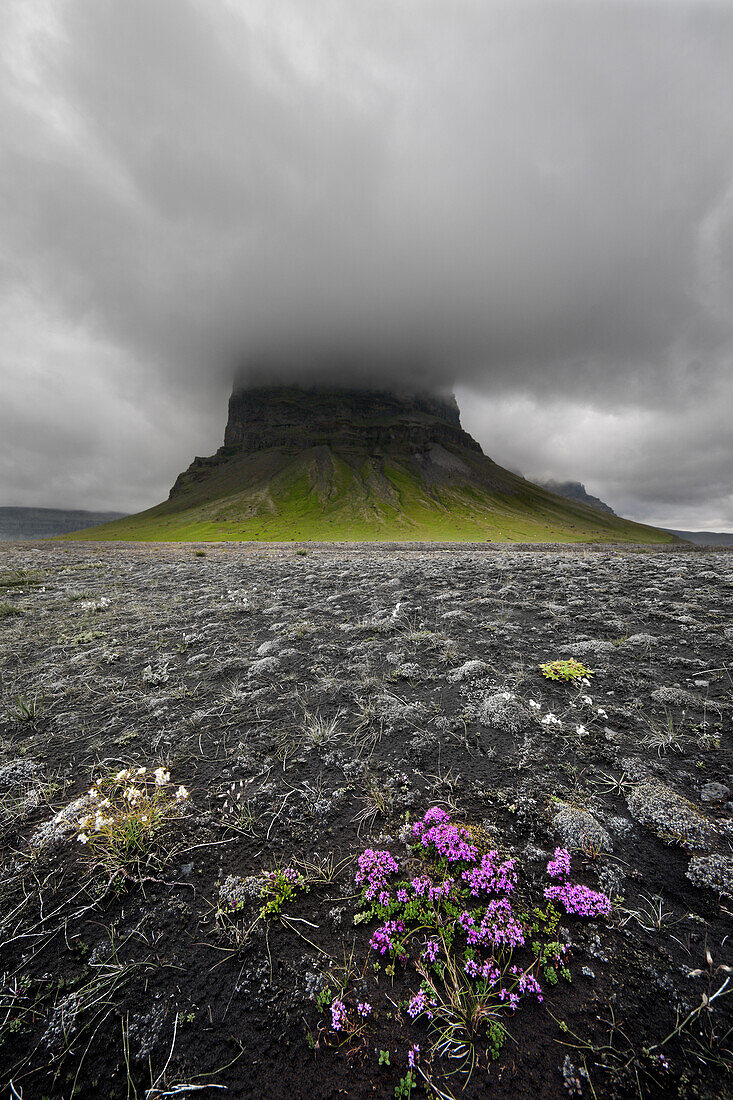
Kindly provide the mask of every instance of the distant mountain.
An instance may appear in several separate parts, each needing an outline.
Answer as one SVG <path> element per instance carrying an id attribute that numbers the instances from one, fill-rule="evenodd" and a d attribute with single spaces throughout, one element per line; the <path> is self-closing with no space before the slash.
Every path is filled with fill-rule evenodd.
<path id="1" fill-rule="evenodd" d="M 72 538 L 184 541 L 210 540 L 299 541 L 623 542 L 674 543 L 674 535 L 637 524 L 542 489 L 494 463 L 462 427 L 455 399 L 443 395 L 323 386 L 279 386 L 236 388 L 231 397 L 224 446 L 212 457 L 198 458 L 177 479 L 168 500 L 144 512 Z"/>
<path id="2" fill-rule="evenodd" d="M 0 541 L 31 540 L 65 534 L 123 518 L 127 514 L 118 512 L 98 512 L 83 510 L 77 510 L 19 507 L 0 507 Z"/>
<path id="3" fill-rule="evenodd" d="M 588 493 L 582 483 L 575 481 L 567 481 L 561 482 L 552 479 L 534 482 L 549 491 L 568 499 L 577 501 L 611 515 L 616 515 L 612 508 L 598 498 Z"/>
<path id="4" fill-rule="evenodd" d="M 733 533 L 729 532 L 686 531 L 667 529 L 673 534 L 685 540 L 698 545 L 709 546 L 733 546 Z"/>

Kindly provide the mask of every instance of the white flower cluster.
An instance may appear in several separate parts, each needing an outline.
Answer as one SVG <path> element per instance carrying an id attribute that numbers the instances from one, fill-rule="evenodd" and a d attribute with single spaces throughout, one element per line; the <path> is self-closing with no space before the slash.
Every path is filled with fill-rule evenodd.
<path id="1" fill-rule="evenodd" d="M 103 793 L 104 779 L 98 778 L 95 785 L 88 792 L 88 798 L 93 810 L 93 814 L 87 814 L 79 820 L 80 831 L 77 838 L 80 843 L 88 844 L 90 832 L 99 832 L 114 821 L 114 817 L 104 811 L 114 811 L 112 801 Z M 125 785 L 120 798 L 134 809 L 147 795 L 145 788 L 136 784 L 136 780 L 144 782 L 149 769 L 142 765 L 133 771 L 127 768 L 119 770 L 113 777 L 113 783 Z M 152 771 L 156 788 L 161 788 L 170 784 L 170 772 L 166 767 L 161 766 Z M 175 793 L 176 803 L 186 801 L 189 797 L 189 792 L 185 786 L 179 785 Z M 145 814 L 139 818 L 143 824 L 149 823 L 149 816 Z"/>

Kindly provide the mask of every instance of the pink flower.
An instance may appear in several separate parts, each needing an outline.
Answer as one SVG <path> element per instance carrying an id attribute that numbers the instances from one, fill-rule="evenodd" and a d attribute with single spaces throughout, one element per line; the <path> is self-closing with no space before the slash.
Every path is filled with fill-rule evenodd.
<path id="1" fill-rule="evenodd" d="M 549 861 L 547 865 L 547 873 L 553 878 L 566 878 L 570 872 L 570 855 L 567 849 L 558 847 L 555 851 L 553 860 Z"/>

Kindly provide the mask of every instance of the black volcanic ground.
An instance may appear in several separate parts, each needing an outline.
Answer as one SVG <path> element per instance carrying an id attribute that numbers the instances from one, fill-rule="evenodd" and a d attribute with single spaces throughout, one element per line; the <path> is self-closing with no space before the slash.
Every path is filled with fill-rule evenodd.
<path id="1" fill-rule="evenodd" d="M 194 1096 L 193 1086 L 226 1085 L 226 1097 L 391 1097 L 406 1072 L 409 1045 L 421 1047 L 418 1097 L 722 1097 L 731 1095 L 731 984 L 715 997 L 714 1012 L 696 1011 L 727 982 L 733 904 L 732 606 L 733 558 L 725 553 L 682 551 L 318 548 L 48 545 L 34 546 L 0 546 L 0 808 L 3 837 L 0 1032 L 1 1082 L 18 1098 Z M 485 832 L 503 855 L 516 857 L 524 891 L 541 896 L 545 864 L 558 844 L 572 848 L 576 880 L 614 899 L 608 919 L 562 918 L 571 980 L 544 984 L 544 1002 L 526 1000 L 506 1022 L 511 1038 L 493 1061 L 482 1040 L 470 1083 L 435 1053 L 426 1021 L 411 1022 L 404 1005 L 416 986 L 414 973 L 376 971 L 368 942 L 374 927 L 356 924 L 355 858 L 368 846 L 406 856 L 400 830 L 434 804 Z M 156 860 L 126 876 L 105 869 L 76 838 L 88 788 L 99 775 L 137 766 L 165 767 L 191 794 L 168 824 Z M 247 936 L 259 903 L 252 888 L 261 872 L 302 860 L 311 886 Z M 349 1004 L 368 999 L 374 1011 L 364 1031 L 350 1044 L 332 1030 L 323 991 L 351 957 Z M 549 683 L 539 675 L 538 663 L 572 655 L 596 671 L 590 687 Z M 242 906 L 226 908 L 234 891 Z"/>

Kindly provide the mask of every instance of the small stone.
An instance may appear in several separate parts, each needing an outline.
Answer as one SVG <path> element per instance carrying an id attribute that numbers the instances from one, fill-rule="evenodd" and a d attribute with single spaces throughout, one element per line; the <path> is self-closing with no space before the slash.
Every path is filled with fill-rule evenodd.
<path id="1" fill-rule="evenodd" d="M 728 787 L 715 781 L 711 781 L 704 784 L 701 789 L 701 801 L 707 803 L 713 803 L 722 802 L 728 798 L 730 792 Z"/>

